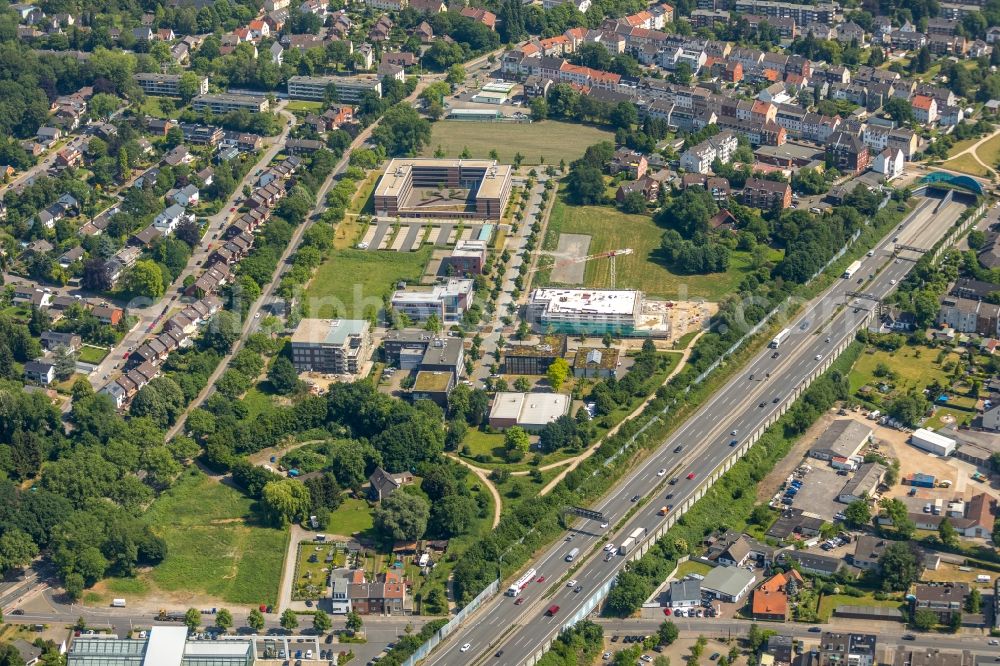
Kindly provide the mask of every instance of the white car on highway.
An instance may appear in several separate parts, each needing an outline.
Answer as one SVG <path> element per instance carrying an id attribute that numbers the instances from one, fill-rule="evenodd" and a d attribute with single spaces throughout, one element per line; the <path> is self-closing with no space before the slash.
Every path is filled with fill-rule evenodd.
<path id="1" fill-rule="evenodd" d="M 666 469 L 664 468 L 662 468 L 657 472 L 657 476 L 660 477 L 664 476 L 666 473 Z"/>
<path id="2" fill-rule="evenodd" d="M 460 649 L 461 652 L 467 652 L 471 647 L 471 643 L 467 643 L 463 645 L 462 645 Z"/>
<path id="3" fill-rule="evenodd" d="M 577 582 L 577 580 L 576 579 L 572 579 L 567 582 L 566 587 L 572 587 L 576 586 Z"/>

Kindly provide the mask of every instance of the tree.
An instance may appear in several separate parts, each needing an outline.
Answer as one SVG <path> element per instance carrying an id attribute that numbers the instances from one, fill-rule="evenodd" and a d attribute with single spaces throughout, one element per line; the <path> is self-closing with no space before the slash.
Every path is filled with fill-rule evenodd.
<path id="1" fill-rule="evenodd" d="M 184 622 L 190 632 L 195 632 L 201 624 L 201 614 L 196 608 L 189 608 L 185 613 Z"/>
<path id="2" fill-rule="evenodd" d="M 317 634 L 323 634 L 330 630 L 332 626 L 332 622 L 328 614 L 324 611 L 320 609 L 317 609 L 313 617 L 313 628 Z"/>
<path id="3" fill-rule="evenodd" d="M 252 608 L 247 619 L 247 625 L 258 633 L 264 629 L 266 622 L 264 616 L 258 608 Z"/>
<path id="4" fill-rule="evenodd" d="M 513 384 L 515 391 L 522 392 L 528 392 L 531 390 L 532 384 L 530 380 L 525 377 L 521 376 L 515 380 Z"/>
<path id="5" fill-rule="evenodd" d="M 527 432 L 521 426 L 512 426 L 505 431 L 504 440 L 504 447 L 509 461 L 516 461 L 521 460 L 528 451 L 530 447 L 530 440 Z"/>
<path id="6" fill-rule="evenodd" d="M 909 101 L 898 97 L 894 97 L 884 104 L 883 109 L 897 124 L 907 124 L 913 122 L 914 118 L 913 109 Z"/>
<path id="7" fill-rule="evenodd" d="M 965 606 L 965 610 L 970 613 L 977 614 L 982 612 L 982 595 L 979 589 L 973 588 L 966 600 Z"/>
<path id="8" fill-rule="evenodd" d="M 570 197 L 574 203 L 585 205 L 598 204 L 604 200 L 604 180 L 599 167 L 587 164 L 580 164 L 573 167 L 567 177 L 567 186 Z"/>
<path id="9" fill-rule="evenodd" d="M 273 389 L 279 394 L 286 395 L 293 393 L 297 390 L 300 384 L 297 371 L 291 361 L 286 356 L 279 356 L 274 362 L 267 375 L 269 381 Z"/>
<path id="10" fill-rule="evenodd" d="M 935 612 L 928 609 L 917 609 L 913 614 L 912 622 L 914 627 L 915 628 L 921 631 L 930 631 L 937 623 L 938 618 Z"/>
<path id="11" fill-rule="evenodd" d="M 178 85 L 180 95 L 184 103 L 188 103 L 192 99 L 200 93 L 201 77 L 194 72 L 188 71 L 181 75 Z"/>
<path id="12" fill-rule="evenodd" d="M 63 381 L 72 376 L 75 371 L 75 367 L 76 359 L 74 354 L 68 347 L 60 345 L 55 351 L 55 364 L 54 369 L 55 375 L 58 380 Z"/>
<path id="13" fill-rule="evenodd" d="M 373 132 L 373 139 L 385 148 L 386 153 L 392 155 L 416 155 L 429 142 L 431 135 L 431 127 L 429 121 L 424 118 L 411 106 L 405 103 L 399 103 L 392 107 L 384 114 L 380 123 Z"/>
<path id="14" fill-rule="evenodd" d="M 891 521 L 895 535 L 901 539 L 905 540 L 911 538 L 915 530 L 915 525 L 913 521 L 909 519 L 906 506 L 901 500 L 894 498 L 890 499 L 884 497 L 880 502 L 880 506 L 885 515 Z"/>
<path id="15" fill-rule="evenodd" d="M 917 558 L 909 544 L 898 542 L 889 545 L 879 559 L 879 571 L 881 575 L 883 590 L 896 592 L 907 590 L 913 582 L 917 580 L 919 574 L 919 570 Z"/>
<path id="16" fill-rule="evenodd" d="M 265 508 L 276 522 L 283 524 L 306 518 L 311 504 L 309 490 L 305 485 L 292 479 L 282 479 L 267 483 L 262 490 L 261 500 Z"/>
<path id="17" fill-rule="evenodd" d="M 848 523 L 855 527 L 861 527 L 869 524 L 872 518 L 870 509 L 867 498 L 863 498 L 850 503 L 844 512 L 845 517 Z"/>
<path id="18" fill-rule="evenodd" d="M 426 530 L 429 517 L 430 509 L 428 502 L 422 497 L 404 492 L 396 492 L 389 497 L 381 501 L 374 514 L 374 527 L 386 540 L 401 541 L 411 541 L 421 538 Z"/>
<path id="19" fill-rule="evenodd" d="M 4 572 L 14 568 L 20 568 L 28 565 L 38 555 L 38 547 L 32 539 L 30 535 L 17 527 L 13 527 L 7 530 L 0 539 L 0 572 Z"/>
<path id="20" fill-rule="evenodd" d="M 163 277 L 163 273 L 158 265 L 153 260 L 138 260 L 126 273 L 123 280 L 123 290 L 134 297 L 141 297 L 156 299 L 162 296 L 165 290 Z"/>
<path id="21" fill-rule="evenodd" d="M 947 517 L 944 517 L 940 524 L 939 523 L 938 535 L 942 543 L 949 548 L 956 548 L 959 543 L 958 533 Z"/>
<path id="22" fill-rule="evenodd" d="M 299 622 L 296 613 L 291 609 L 289 608 L 284 611 L 280 617 L 280 626 L 290 633 L 293 630 L 299 626 Z"/>
<path id="23" fill-rule="evenodd" d="M 227 608 L 218 609 L 215 619 L 215 626 L 217 627 L 225 633 L 232 628 L 234 622 L 232 614 Z"/>
<path id="24" fill-rule="evenodd" d="M 460 64 L 453 64 L 448 70 L 445 81 L 453 86 L 461 84 L 466 78 L 466 72 L 464 67 Z"/>
<path id="25" fill-rule="evenodd" d="M 606 607 L 610 614 L 620 617 L 627 617 L 638 609 L 652 591 L 650 584 L 642 577 L 632 571 L 625 571 L 619 575 L 615 586 L 611 590 L 607 598 Z"/>
<path id="26" fill-rule="evenodd" d="M 658 629 L 657 636 L 660 644 L 665 645 L 671 645 L 679 636 L 679 630 L 673 622 L 668 620 L 661 623 Z"/>
<path id="27" fill-rule="evenodd" d="M 567 378 L 570 370 L 568 362 L 564 359 L 560 357 L 553 361 L 546 372 L 546 376 L 549 383 L 553 390 L 558 391 Z"/>
<path id="28" fill-rule="evenodd" d="M 471 496 L 454 494 L 445 497 L 435 502 L 432 508 L 430 522 L 433 533 L 445 538 L 449 538 L 468 533 L 475 524 L 478 514 L 478 505 Z"/>
<path id="29" fill-rule="evenodd" d="M 210 347 L 223 354 L 228 353 L 240 335 L 240 325 L 237 316 L 230 311 L 222 310 L 217 313 L 209 320 L 208 325 L 201 338 L 204 345 Z"/>
<path id="30" fill-rule="evenodd" d="M 647 203 L 645 196 L 639 192 L 631 192 L 626 194 L 621 203 L 621 208 L 623 212 L 631 214 L 638 214 L 646 211 Z"/>
<path id="31" fill-rule="evenodd" d="M 352 611 L 347 614 L 346 618 L 345 627 L 352 635 L 355 634 L 361 630 L 363 626 L 363 619 L 357 612 Z"/>

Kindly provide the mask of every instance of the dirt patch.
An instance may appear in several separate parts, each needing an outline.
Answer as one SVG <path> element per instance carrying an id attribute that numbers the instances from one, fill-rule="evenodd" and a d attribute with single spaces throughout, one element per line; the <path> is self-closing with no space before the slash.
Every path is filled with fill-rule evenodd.
<path id="1" fill-rule="evenodd" d="M 583 234 L 560 234 L 557 249 L 554 254 L 555 264 L 551 273 L 551 281 L 560 284 L 583 284 L 586 265 L 586 261 L 573 261 L 586 258 L 592 236 Z"/>

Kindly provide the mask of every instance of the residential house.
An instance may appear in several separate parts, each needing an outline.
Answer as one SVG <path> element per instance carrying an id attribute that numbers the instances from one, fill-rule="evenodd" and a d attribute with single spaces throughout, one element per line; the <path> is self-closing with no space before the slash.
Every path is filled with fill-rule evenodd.
<path id="1" fill-rule="evenodd" d="M 407 472 L 395 474 L 391 474 L 378 466 L 369 478 L 369 490 L 368 495 L 370 500 L 377 502 L 382 500 L 388 497 L 402 486 L 413 482 L 413 475 Z"/>
<path id="2" fill-rule="evenodd" d="M 786 573 L 778 573 L 763 583 L 753 591 L 751 609 L 751 614 L 754 619 L 761 620 L 772 620 L 784 622 L 788 619 L 789 603 L 789 597 L 793 597 L 803 581 L 800 574 L 795 569 L 791 569 Z"/>
<path id="3" fill-rule="evenodd" d="M 869 167 L 869 149 L 856 135 L 841 131 L 837 131 L 830 136 L 827 142 L 827 159 L 836 168 L 841 171 L 858 175 Z"/>
<path id="4" fill-rule="evenodd" d="M 868 570 L 873 570 L 877 568 L 879 560 L 890 542 L 880 537 L 866 534 L 858 536 L 853 554 L 851 556 L 851 564 L 859 569 Z"/>
<path id="5" fill-rule="evenodd" d="M 915 119 L 922 124 L 929 124 L 935 122 L 938 117 L 938 109 L 936 100 L 930 97 L 923 95 L 915 95 L 911 101 L 911 107 L 913 111 Z"/>
<path id="6" fill-rule="evenodd" d="M 877 155 L 873 164 L 873 170 L 878 173 L 883 174 L 886 180 L 889 181 L 903 174 L 905 163 L 905 159 L 901 150 L 897 148 L 886 148 Z"/>
<path id="7" fill-rule="evenodd" d="M 819 646 L 819 666 L 873 666 L 877 665 L 876 652 L 877 639 L 875 635 L 855 633 L 846 634 L 830 632 L 823 632 Z"/>
<path id="8" fill-rule="evenodd" d="M 792 198 L 791 188 L 789 183 L 757 178 L 748 178 L 742 191 L 741 198 L 743 205 L 759 208 L 763 210 L 776 209 L 782 210 L 791 206 Z"/>
<path id="9" fill-rule="evenodd" d="M 945 624 L 949 623 L 953 614 L 962 614 L 966 599 L 970 592 L 970 586 L 966 583 L 917 583 L 914 589 L 911 604 L 914 610 L 928 610 L 936 614 L 940 623 Z"/>
<path id="10" fill-rule="evenodd" d="M 372 582 L 367 582 L 364 577 L 364 572 L 359 570 L 361 582 L 351 582 L 348 592 L 352 611 L 361 615 L 397 615 L 402 614 L 406 608 L 406 583 L 400 574 L 394 570 L 390 570 L 383 574 L 376 574 L 376 580 Z"/>
<path id="11" fill-rule="evenodd" d="M 42 360 L 35 360 L 24 363 L 24 377 L 26 381 L 39 385 L 46 386 L 52 383 L 55 379 L 55 366 L 53 362 Z"/>

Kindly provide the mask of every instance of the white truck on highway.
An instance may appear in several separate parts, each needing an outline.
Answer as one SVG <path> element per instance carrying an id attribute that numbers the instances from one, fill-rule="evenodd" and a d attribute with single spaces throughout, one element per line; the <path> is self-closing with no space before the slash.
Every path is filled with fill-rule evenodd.
<path id="1" fill-rule="evenodd" d="M 770 348 L 778 348 L 783 341 L 790 335 L 791 329 L 786 328 L 777 334 L 772 340 L 769 345 Z"/>
<path id="2" fill-rule="evenodd" d="M 505 593 L 506 596 L 514 597 L 518 596 L 523 589 L 533 580 L 537 572 L 534 568 L 529 568 L 520 578 L 510 585 Z"/>
<path id="3" fill-rule="evenodd" d="M 860 260 L 856 260 L 849 265 L 842 275 L 842 278 L 849 279 L 860 270 L 862 264 Z"/>
<path id="4" fill-rule="evenodd" d="M 646 528 L 642 527 L 638 527 L 631 532 L 628 538 L 623 541 L 619 548 L 619 554 L 624 555 L 628 553 L 646 534 Z"/>

